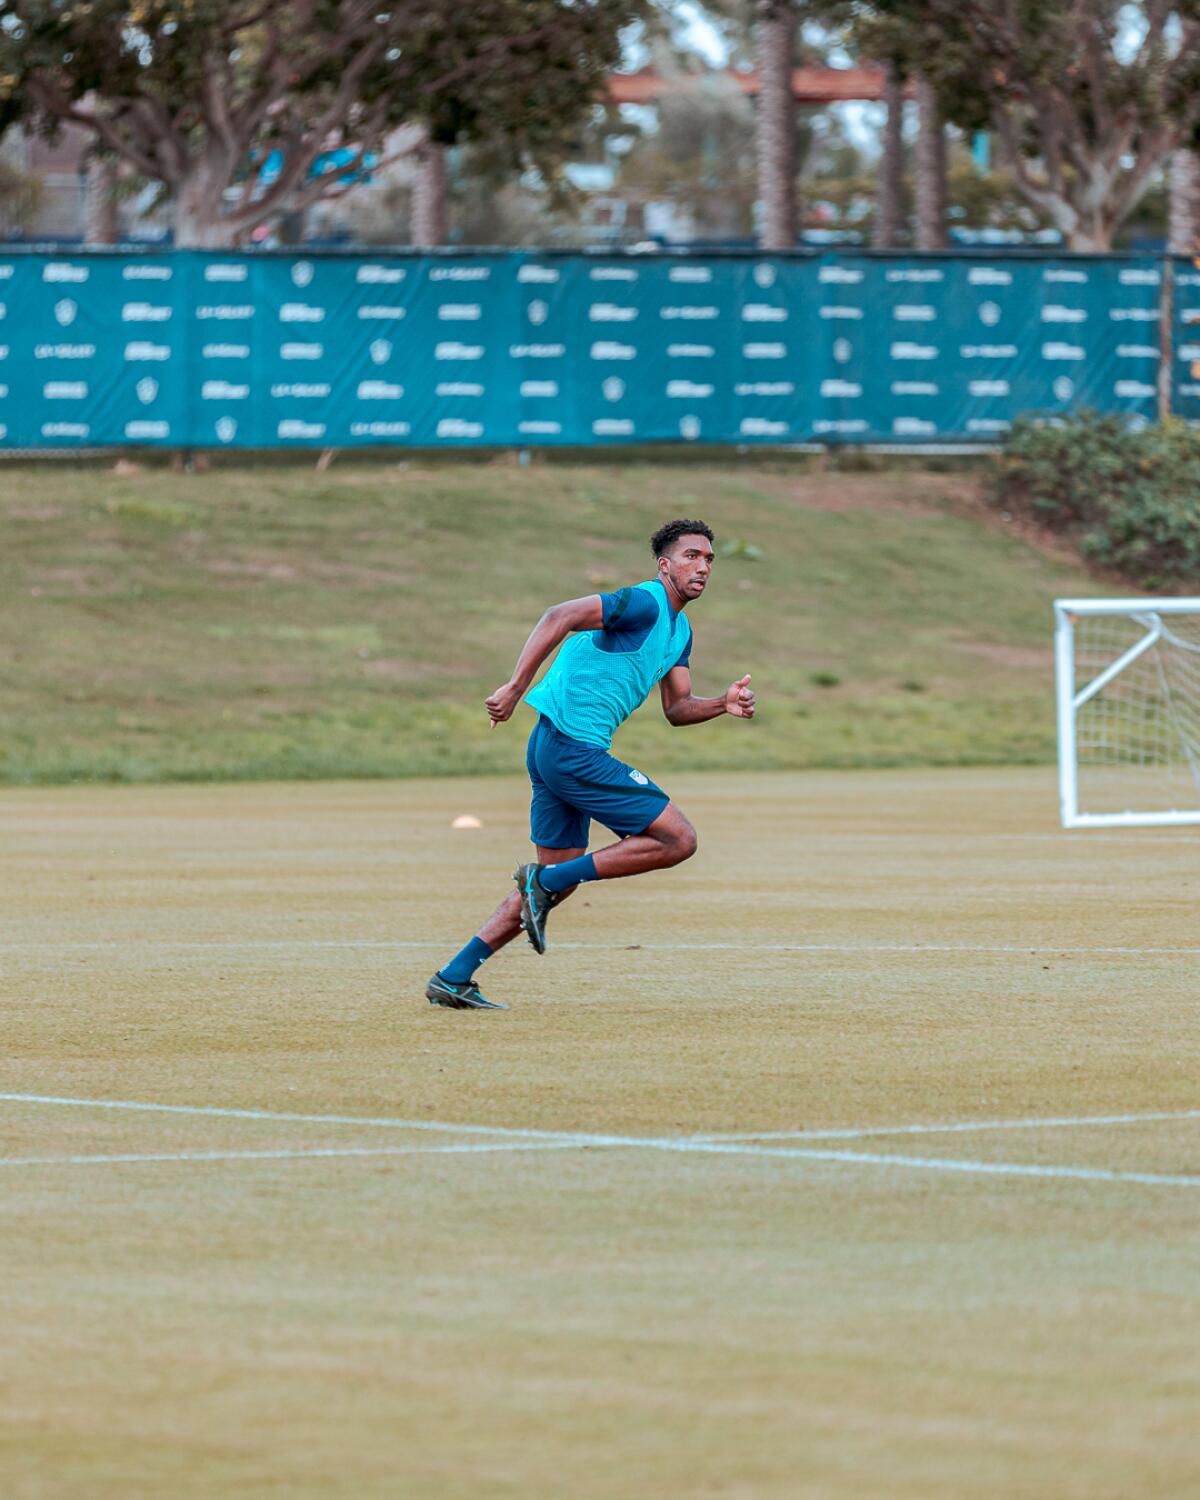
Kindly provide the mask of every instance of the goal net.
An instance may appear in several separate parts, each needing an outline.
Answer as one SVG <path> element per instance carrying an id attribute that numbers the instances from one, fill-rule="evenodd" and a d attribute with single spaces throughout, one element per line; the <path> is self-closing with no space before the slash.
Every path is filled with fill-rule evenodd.
<path id="1" fill-rule="evenodd" d="M 1064 827 L 1185 823 L 1200 823 L 1200 598 L 1056 601 L 1056 671 L 1060 801 Z"/>

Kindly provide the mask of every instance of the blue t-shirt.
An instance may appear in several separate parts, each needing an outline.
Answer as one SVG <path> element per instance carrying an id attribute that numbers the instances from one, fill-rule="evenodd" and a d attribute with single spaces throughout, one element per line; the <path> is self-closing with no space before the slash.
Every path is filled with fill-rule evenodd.
<path id="1" fill-rule="evenodd" d="M 619 653 L 636 651 L 643 643 L 657 621 L 658 613 L 654 598 L 643 589 L 626 587 L 613 592 L 601 592 L 603 628 L 594 637 L 596 646 L 602 650 Z M 690 631 L 687 642 L 671 669 L 689 664 L 692 639 Z M 672 623 L 678 613 L 672 609 L 670 615 Z"/>

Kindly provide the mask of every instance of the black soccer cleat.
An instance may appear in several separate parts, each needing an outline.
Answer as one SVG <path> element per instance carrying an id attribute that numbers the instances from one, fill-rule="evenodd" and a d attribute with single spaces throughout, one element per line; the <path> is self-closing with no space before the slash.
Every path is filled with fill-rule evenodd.
<path id="1" fill-rule="evenodd" d="M 538 878 L 539 871 L 546 866 L 531 862 L 518 865 L 513 875 L 521 898 L 520 923 L 536 953 L 543 954 L 546 950 L 545 926 L 549 911 L 559 900 L 558 894 L 544 890 Z"/>
<path id="2" fill-rule="evenodd" d="M 484 997 L 474 979 L 456 984 L 446 980 L 436 971 L 428 982 L 425 993 L 431 1005 L 455 1009 L 484 1009 L 507 1010 L 507 1006 L 489 1000 Z"/>

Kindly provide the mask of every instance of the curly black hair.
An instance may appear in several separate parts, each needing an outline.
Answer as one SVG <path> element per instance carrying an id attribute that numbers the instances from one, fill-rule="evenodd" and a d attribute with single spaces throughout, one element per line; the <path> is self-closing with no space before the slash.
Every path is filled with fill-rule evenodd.
<path id="1" fill-rule="evenodd" d="M 650 539 L 650 545 L 655 559 L 663 557 L 681 536 L 697 534 L 704 536 L 711 542 L 715 539 L 710 527 L 704 521 L 692 519 L 676 519 L 666 523 L 655 532 Z"/>

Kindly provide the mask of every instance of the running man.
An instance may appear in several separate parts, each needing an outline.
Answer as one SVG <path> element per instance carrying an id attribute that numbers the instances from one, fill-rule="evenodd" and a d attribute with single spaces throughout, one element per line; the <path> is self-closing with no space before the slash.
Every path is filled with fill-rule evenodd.
<path id="1" fill-rule="evenodd" d="M 678 519 L 663 525 L 649 541 L 658 567 L 656 577 L 637 585 L 556 604 L 543 615 L 522 649 L 511 679 L 485 700 L 492 727 L 509 719 L 522 697 L 539 713 L 527 749 L 527 767 L 532 784 L 531 835 L 538 860 L 519 864 L 513 876 L 517 885 L 471 941 L 428 981 L 426 994 L 431 1004 L 458 1009 L 507 1009 L 483 996 L 474 977 L 481 964 L 523 930 L 537 953 L 545 953 L 547 916 L 581 883 L 628 876 L 675 865 L 693 856 L 698 843 L 693 825 L 659 786 L 609 753 L 613 733 L 659 683 L 664 715 L 673 726 L 701 723 L 727 714 L 749 720 L 755 715 L 749 673 L 716 698 L 693 697 L 689 664 L 693 634 L 684 610 L 706 589 L 714 559 L 712 530 L 701 520 Z M 590 854 L 586 852 L 591 818 L 609 827 L 619 840 Z M 529 686 L 544 660 L 566 640 L 545 678 L 530 693 Z"/>

